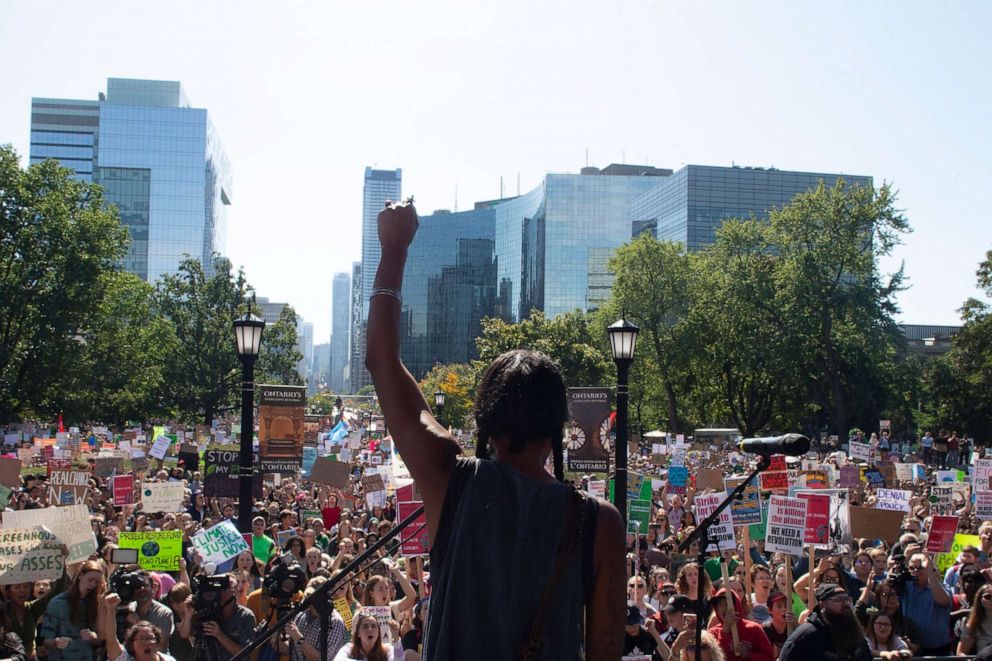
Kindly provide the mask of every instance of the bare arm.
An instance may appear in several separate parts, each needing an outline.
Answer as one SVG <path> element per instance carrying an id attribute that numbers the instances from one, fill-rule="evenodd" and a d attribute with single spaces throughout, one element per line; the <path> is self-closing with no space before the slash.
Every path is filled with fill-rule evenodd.
<path id="1" fill-rule="evenodd" d="M 595 581 L 591 598 L 586 610 L 586 658 L 592 661 L 603 659 L 616 659 L 621 656 L 625 632 L 625 610 L 616 605 L 625 603 L 626 571 L 624 565 L 624 543 L 625 533 L 621 517 L 613 505 L 600 500 L 600 506 L 594 550 Z"/>
<path id="2" fill-rule="evenodd" d="M 459 450 L 458 445 L 448 432 L 436 422 L 416 381 L 401 362 L 399 354 L 399 328 L 401 305 L 399 300 L 389 295 L 378 295 L 371 298 L 366 341 L 366 365 L 373 379 L 380 405 L 398 450 L 423 494 L 427 528 L 431 540 L 437 530 L 446 490 Z M 378 215 L 378 230 L 382 252 L 374 283 L 375 287 L 400 291 L 408 247 L 419 225 L 413 206 L 388 207 Z"/>

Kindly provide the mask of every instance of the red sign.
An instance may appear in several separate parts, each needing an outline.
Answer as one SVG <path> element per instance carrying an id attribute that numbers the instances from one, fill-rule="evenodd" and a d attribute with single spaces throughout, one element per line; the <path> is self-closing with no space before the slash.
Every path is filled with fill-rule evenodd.
<path id="1" fill-rule="evenodd" d="M 127 504 L 134 504 L 134 479 L 133 475 L 123 475 L 113 477 L 113 501 L 115 505 L 119 506 Z"/>
<path id="2" fill-rule="evenodd" d="M 72 464 L 70 460 L 60 459 L 49 459 L 46 463 L 47 468 L 46 473 L 50 479 L 53 470 L 72 470 Z"/>
<path id="3" fill-rule="evenodd" d="M 409 526 L 399 533 L 401 541 L 401 552 L 405 557 L 418 556 L 428 556 L 430 547 L 425 514 L 421 513 Z M 404 520 L 423 505 L 422 501 L 413 500 L 417 495 L 414 485 L 412 484 L 397 489 L 397 516 L 399 521 Z"/>
<path id="4" fill-rule="evenodd" d="M 829 530 L 830 496 L 825 494 L 813 494 L 799 492 L 796 496 L 807 501 L 807 514 L 805 522 L 804 544 L 829 545 Z"/>
<path id="5" fill-rule="evenodd" d="M 957 516 L 939 516 L 933 516 L 928 536 L 926 550 L 929 553 L 948 553 L 951 551 L 959 520 Z"/>
<path id="6" fill-rule="evenodd" d="M 775 454 L 770 457 L 770 465 L 766 472 L 779 471 L 786 471 L 787 469 L 785 458 L 785 455 Z"/>
<path id="7" fill-rule="evenodd" d="M 760 474 L 760 489 L 767 491 L 780 491 L 787 492 L 789 488 L 788 473 L 785 469 L 780 471 L 768 471 Z"/>

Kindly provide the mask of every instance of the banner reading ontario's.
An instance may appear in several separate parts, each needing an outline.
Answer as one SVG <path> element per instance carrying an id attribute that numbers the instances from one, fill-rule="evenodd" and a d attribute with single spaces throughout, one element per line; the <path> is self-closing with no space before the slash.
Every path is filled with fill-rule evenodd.
<path id="1" fill-rule="evenodd" d="M 263 384 L 257 386 L 259 393 L 259 454 L 261 458 L 262 472 L 294 474 L 301 469 L 305 429 L 304 415 L 306 399 L 306 386 L 268 385 Z"/>
<path id="2" fill-rule="evenodd" d="M 609 451 L 607 445 L 611 407 L 611 391 L 607 388 L 569 388 L 568 393 L 571 415 L 571 419 L 565 433 L 564 444 L 568 457 L 567 466 L 569 471 L 586 472 L 607 472 L 609 468 Z"/>

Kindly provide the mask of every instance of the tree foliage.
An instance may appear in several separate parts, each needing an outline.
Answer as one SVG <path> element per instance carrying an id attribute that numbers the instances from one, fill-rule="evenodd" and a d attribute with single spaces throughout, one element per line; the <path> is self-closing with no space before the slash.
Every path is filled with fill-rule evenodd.
<path id="1" fill-rule="evenodd" d="M 56 411 L 64 402 L 60 380 L 84 352 L 79 338 L 86 332 L 94 310 L 105 299 L 108 277 L 126 251 L 126 234 L 114 209 L 105 208 L 100 187 L 76 180 L 71 171 L 50 160 L 21 170 L 16 152 L 8 146 L 0 146 L 0 420 L 9 420 L 25 410 Z"/>
<path id="2" fill-rule="evenodd" d="M 277 321 L 264 330 L 259 357 L 256 366 L 256 382 L 263 383 L 294 385 L 305 385 L 298 371 L 298 363 L 304 357 L 297 347 L 297 329 L 298 317 L 293 308 L 287 304 L 281 311 Z"/>
<path id="3" fill-rule="evenodd" d="M 465 427 L 470 413 L 472 412 L 478 377 L 478 371 L 470 364 L 463 363 L 459 364 L 435 365 L 420 383 L 421 390 L 431 408 L 435 408 L 435 393 L 439 390 L 445 393 L 445 403 L 442 412 L 433 411 L 442 425 L 460 429 Z"/>

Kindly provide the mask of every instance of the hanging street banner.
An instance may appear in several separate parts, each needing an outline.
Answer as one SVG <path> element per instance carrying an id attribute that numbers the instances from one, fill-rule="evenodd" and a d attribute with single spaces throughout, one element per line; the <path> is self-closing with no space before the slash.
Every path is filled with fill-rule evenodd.
<path id="1" fill-rule="evenodd" d="M 204 452 L 204 472 L 203 487 L 205 496 L 234 497 L 239 497 L 239 451 L 214 449 Z M 262 496 L 262 472 L 256 471 L 253 475 L 253 483 L 252 487 L 253 497 L 259 500 Z M 253 466 L 257 467 L 259 463 L 258 453 L 253 453 Z"/>
<path id="2" fill-rule="evenodd" d="M 249 547 L 232 522 L 226 520 L 198 533 L 191 538 L 194 547 L 201 555 L 203 563 L 212 562 L 218 565 L 236 556 Z"/>
<path id="3" fill-rule="evenodd" d="M 262 384 L 257 386 L 259 393 L 259 418 L 258 441 L 263 473 L 294 474 L 301 470 L 305 433 L 305 422 L 306 386 L 270 385 Z M 246 430 L 242 433 L 250 434 L 251 430 Z"/>
<path id="4" fill-rule="evenodd" d="M 182 530 L 166 530 L 164 531 L 136 532 L 119 532 L 119 548 L 138 549 L 138 563 L 141 568 L 147 571 L 160 571 L 164 572 L 179 571 L 179 562 L 182 551 Z"/>
<path id="5" fill-rule="evenodd" d="M 84 561 L 97 550 L 96 542 L 90 522 L 89 510 L 85 504 L 70 506 L 3 512 L 2 528 L 31 528 L 42 526 L 49 530 L 63 543 L 69 548 L 68 564 Z"/>
<path id="6" fill-rule="evenodd" d="M 0 548 L 4 549 L 0 557 L 0 585 L 8 585 L 43 580 L 56 580 L 62 577 L 64 569 L 64 560 L 61 547 L 62 543 L 55 534 L 41 526 L 36 526 L 31 528 L 11 528 L 0 530 Z"/>
<path id="7" fill-rule="evenodd" d="M 567 454 L 567 470 L 584 473 L 607 473 L 609 468 L 609 452 L 608 448 L 609 418 L 611 411 L 611 390 L 607 388 L 568 388 L 568 397 L 572 418 L 567 427 L 563 441 Z"/>
<path id="8" fill-rule="evenodd" d="M 774 552 L 780 552 L 790 555 L 803 556 L 807 501 L 803 499 L 772 495 L 769 502 L 768 516 L 765 534 L 765 549 Z"/>

